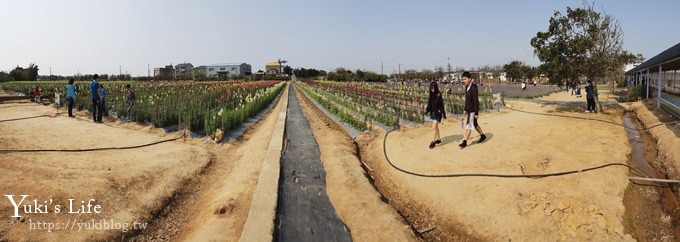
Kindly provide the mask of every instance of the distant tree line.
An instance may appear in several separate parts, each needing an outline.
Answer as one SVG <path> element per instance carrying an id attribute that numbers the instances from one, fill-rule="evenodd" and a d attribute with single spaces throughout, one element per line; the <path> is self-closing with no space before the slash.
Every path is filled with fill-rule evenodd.
<path id="1" fill-rule="evenodd" d="M 315 79 L 319 77 L 322 77 L 327 75 L 326 71 L 313 69 L 300 68 L 296 68 L 291 72 L 299 79 Z"/>
<path id="2" fill-rule="evenodd" d="M 411 69 L 407 70 L 400 74 L 393 74 L 392 73 L 391 78 L 402 80 L 413 80 L 417 79 L 422 80 L 435 80 L 443 78 L 445 75 L 444 71 L 440 68 L 436 68 L 435 70 L 424 69 L 421 71 L 419 71 Z"/>
<path id="3" fill-rule="evenodd" d="M 326 76 L 326 80 L 356 82 L 360 81 L 369 82 L 383 82 L 387 81 L 388 77 L 387 75 L 380 74 L 370 71 L 363 71 L 358 69 L 354 72 L 350 70 L 342 68 L 338 68 L 334 71 L 328 72 Z"/>
<path id="4" fill-rule="evenodd" d="M 506 72 L 506 77 L 512 82 L 520 81 L 525 80 L 530 80 L 543 74 L 543 70 L 539 67 L 530 66 L 520 61 L 513 61 L 503 66 L 503 71 Z"/>

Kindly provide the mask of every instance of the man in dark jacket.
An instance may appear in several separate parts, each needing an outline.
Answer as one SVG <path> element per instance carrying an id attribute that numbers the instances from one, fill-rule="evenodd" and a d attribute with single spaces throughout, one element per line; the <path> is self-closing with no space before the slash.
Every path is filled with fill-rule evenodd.
<path id="1" fill-rule="evenodd" d="M 98 81 L 99 76 L 97 75 L 99 74 L 94 74 L 93 78 L 90 83 L 90 90 L 92 101 L 92 111 L 93 119 L 95 123 L 102 123 L 102 119 L 103 109 L 101 105 L 100 92 L 100 85 Z"/>
<path id="2" fill-rule="evenodd" d="M 465 101 L 463 117 L 461 120 L 461 122 L 465 128 L 465 134 L 463 142 L 459 146 L 464 149 L 467 145 L 467 141 L 470 137 L 472 129 L 475 129 L 481 136 L 478 143 L 482 143 L 487 139 L 481 128 L 478 124 L 479 112 L 479 107 L 478 90 L 477 85 L 472 82 L 471 75 L 469 72 L 463 72 L 463 82 L 465 86 Z"/>
<path id="3" fill-rule="evenodd" d="M 594 98 L 595 94 L 593 85 L 591 81 L 592 80 L 587 80 L 586 89 L 587 108 L 586 112 L 590 112 L 588 113 L 595 112 L 596 114 L 595 106 L 595 102 Z"/>

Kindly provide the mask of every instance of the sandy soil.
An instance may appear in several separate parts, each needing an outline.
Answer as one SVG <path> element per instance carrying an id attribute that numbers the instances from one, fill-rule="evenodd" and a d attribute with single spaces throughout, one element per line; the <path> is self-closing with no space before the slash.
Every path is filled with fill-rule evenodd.
<path id="1" fill-rule="evenodd" d="M 367 178 L 356 153 L 356 149 L 351 138 L 333 121 L 328 118 L 301 93 L 296 89 L 297 95 L 306 117 L 310 123 L 314 136 L 319 146 L 324 167 L 327 173 L 326 180 L 328 195 L 337 213 L 350 230 L 353 241 L 418 241 L 407 224 L 393 208 L 381 200 L 381 194 L 376 191 Z"/>
<path id="2" fill-rule="evenodd" d="M 371 167 L 380 191 L 390 199 L 390 203 L 403 213 L 416 229 L 436 228 L 422 234 L 427 241 L 472 241 L 481 240 L 504 241 L 512 240 L 533 241 L 579 240 L 584 241 L 610 241 L 633 240 L 629 235 L 625 235 L 622 219 L 624 213 L 623 196 L 628 183 L 628 170 L 620 167 L 608 168 L 574 175 L 536 179 L 511 179 L 478 177 L 456 178 L 423 178 L 402 173 L 389 166 L 383 155 L 383 132 L 373 131 L 357 137 L 361 152 L 361 159 Z M 410 171 L 433 174 L 456 173 L 482 173 L 531 174 L 572 170 L 612 162 L 627 162 L 630 149 L 624 128 L 599 122 L 533 115 L 509 110 L 501 113 L 483 113 L 480 118 L 480 124 L 489 138 L 485 144 L 474 144 L 462 150 L 457 147 L 463 134 L 458 120 L 447 120 L 442 127 L 443 144 L 430 151 L 427 146 L 432 139 L 430 127 L 406 129 L 390 134 L 387 144 L 388 155 L 396 165 Z M 573 116 L 590 117 L 622 123 L 622 110 L 608 110 L 607 115 L 565 111 L 555 106 L 528 101 L 508 101 L 513 108 L 537 112 L 550 112 Z M 560 91 L 541 100 L 568 102 L 582 101 Z M 479 139 L 475 134 L 473 140 Z"/>
<path id="3" fill-rule="evenodd" d="M 264 156 L 260 149 L 268 144 L 277 116 L 272 114 L 283 108 L 278 103 L 264 118 L 252 126 L 239 138 L 228 143 L 216 144 L 205 138 L 187 138 L 181 142 L 172 142 L 141 149 L 82 153 L 32 153 L 0 155 L 0 172 L 10 175 L 1 177 L 3 194 L 29 194 L 38 198 L 53 198 L 60 203 L 71 197 L 85 200 L 90 197 L 95 197 L 106 210 L 105 215 L 93 216 L 79 215 L 78 219 L 102 218 L 125 222 L 149 222 L 146 229 L 134 231 L 123 234 L 117 231 L 106 231 L 78 232 L 67 230 L 49 233 L 42 231 L 29 231 L 26 224 L 31 218 L 65 223 L 69 216 L 31 215 L 20 221 L 2 216 L 5 221 L 0 227 L 0 240 L 66 240 L 116 240 L 120 238 L 142 241 L 237 241 L 246 218 Z M 0 144 L 3 149 L 36 148 L 80 148 L 118 146 L 146 143 L 176 136 L 180 134 L 165 134 L 162 130 L 146 125 L 109 120 L 104 124 L 93 124 L 88 113 L 81 110 L 75 120 L 62 115 L 56 118 L 45 117 L 19 121 L 0 123 Z M 0 104 L 0 120 L 55 113 L 54 108 L 27 103 L 15 103 Z M 3 202 L 0 206 L 0 214 L 10 214 L 11 203 Z M 286 98 L 287 91 L 281 96 Z M 50 129 L 44 127 L 60 127 Z"/>
<path id="4" fill-rule="evenodd" d="M 0 189 L 3 195 L 31 195 L 24 204 L 32 203 L 35 198 L 38 204 L 48 201 L 47 213 L 35 213 L 23 215 L 20 219 L 10 218 L 14 208 L 5 196 L 0 204 L 0 240 L 16 241 L 21 240 L 78 241 L 87 240 L 114 240 L 131 232 L 124 233 L 119 229 L 100 229 L 77 231 L 78 227 L 48 230 L 30 226 L 38 222 L 61 223 L 62 228 L 76 222 L 88 222 L 94 219 L 98 222 L 103 219 L 117 223 L 149 222 L 165 204 L 171 201 L 175 193 L 189 178 L 198 174 L 210 161 L 210 154 L 201 147 L 184 144 L 180 140 L 142 148 L 127 150 L 114 150 L 74 153 L 4 153 L 0 155 Z M 45 117 L 0 123 L 0 148 L 5 149 L 63 149 L 123 146 L 143 144 L 173 137 L 177 134 L 161 135 L 134 131 L 67 117 L 61 115 L 55 118 Z M 27 103 L 0 103 L 0 120 L 33 116 L 53 113 L 55 108 Z M 68 214 L 68 199 L 75 199 L 75 211 L 82 200 L 96 199 L 94 203 L 103 207 L 100 214 Z M 60 204 L 60 214 L 53 208 Z"/>

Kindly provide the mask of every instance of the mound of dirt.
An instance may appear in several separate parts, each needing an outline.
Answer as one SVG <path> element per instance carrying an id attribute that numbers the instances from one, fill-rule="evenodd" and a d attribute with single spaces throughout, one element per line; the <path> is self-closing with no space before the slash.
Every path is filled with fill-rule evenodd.
<path id="1" fill-rule="evenodd" d="M 360 147 L 362 160 L 371 167 L 379 189 L 390 201 L 417 228 L 436 228 L 422 235 L 428 240 L 441 241 L 509 240 L 536 241 L 577 240 L 584 241 L 611 241 L 632 240 L 632 236 L 624 234 L 622 219 L 624 213 L 623 196 L 628 183 L 628 170 L 623 167 L 613 167 L 571 175 L 538 179 L 519 178 L 511 179 L 484 177 L 444 178 L 425 178 L 402 173 L 389 165 L 383 155 L 383 131 L 375 131 L 359 136 L 356 140 Z M 429 174 L 470 173 L 533 174 L 575 170 L 612 162 L 626 163 L 630 148 L 623 127 L 592 121 L 535 115 L 508 110 L 507 112 L 482 114 L 479 123 L 488 136 L 488 141 L 482 144 L 473 144 L 462 150 L 456 145 L 462 140 L 463 131 L 458 120 L 447 120 L 441 128 L 442 144 L 432 150 L 427 147 L 432 138 L 432 130 L 426 127 L 395 131 L 389 135 L 386 147 L 389 158 L 397 166 L 410 171 Z M 530 111 L 601 119 L 621 123 L 622 110 L 608 110 L 608 114 L 596 114 L 560 111 L 557 106 L 529 101 L 510 101 L 512 108 Z M 577 102 L 577 98 L 554 93 L 545 99 L 551 101 Z"/>
<path id="2" fill-rule="evenodd" d="M 210 161 L 210 155 L 205 149 L 195 146 L 184 144 L 179 140 L 136 149 L 69 153 L 59 152 L 3 153 L 0 158 L 0 189 L 3 195 L 15 195 L 18 203 L 21 195 L 29 195 L 23 204 L 44 204 L 48 207 L 28 213 L 20 212 L 21 218 L 11 218 L 15 208 L 5 196 L 0 204 L 1 223 L 0 228 L 0 240 L 16 241 L 21 240 L 77 241 L 88 240 L 115 240 L 133 233 L 133 223 L 139 223 L 137 229 L 142 229 L 143 224 L 153 219 L 160 210 L 174 199 L 174 194 L 188 179 L 197 175 Z M 164 136 L 138 132 L 60 115 L 54 118 L 42 117 L 0 123 L 0 148 L 5 149 L 75 149 L 128 146 L 145 144 L 174 137 L 174 134 Z M 0 103 L 0 120 L 34 116 L 53 113 L 55 108 L 32 104 Z M 74 210 L 80 208 L 80 201 L 94 200 L 91 204 L 101 206 L 100 212 L 81 213 L 69 213 L 69 199 L 74 199 Z M 55 205 L 60 205 L 60 212 L 55 209 Z"/>

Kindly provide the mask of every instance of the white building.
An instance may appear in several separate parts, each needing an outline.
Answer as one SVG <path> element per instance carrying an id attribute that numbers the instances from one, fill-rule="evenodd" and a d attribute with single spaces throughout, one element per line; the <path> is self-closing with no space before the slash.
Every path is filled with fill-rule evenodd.
<path id="1" fill-rule="evenodd" d="M 505 72 L 500 72 L 499 77 L 499 81 L 502 82 L 506 82 L 507 80 L 507 73 Z"/>
<path id="2" fill-rule="evenodd" d="M 251 65 L 244 63 L 228 63 L 226 64 L 216 64 L 204 66 L 195 67 L 194 70 L 197 76 L 201 76 L 209 78 L 213 78 L 220 77 L 222 78 L 239 76 L 248 75 L 252 74 L 252 70 Z"/>

